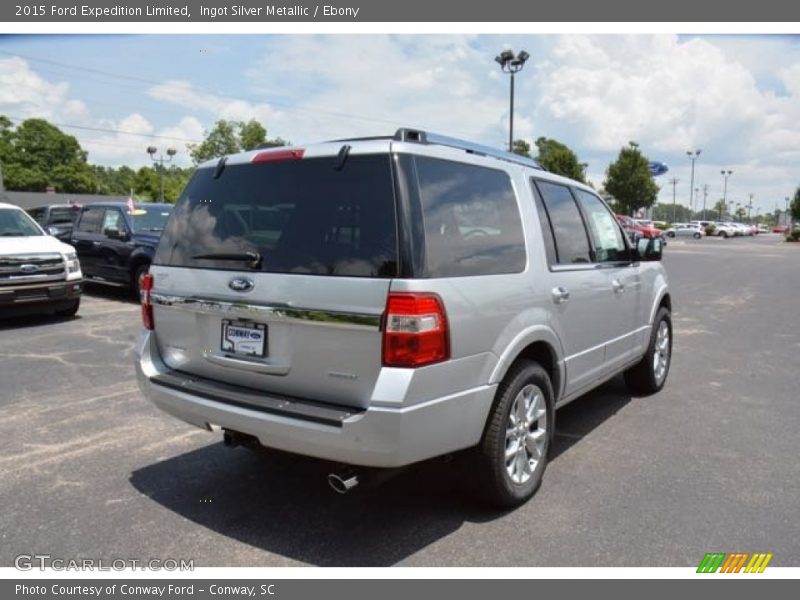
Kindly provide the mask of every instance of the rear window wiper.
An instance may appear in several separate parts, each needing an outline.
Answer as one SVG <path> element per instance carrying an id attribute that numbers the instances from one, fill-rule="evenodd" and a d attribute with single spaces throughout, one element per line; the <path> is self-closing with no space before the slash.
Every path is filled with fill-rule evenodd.
<path id="1" fill-rule="evenodd" d="M 246 251 L 248 252 L 234 253 L 210 253 L 193 255 L 192 258 L 202 260 L 243 261 L 249 261 L 249 266 L 254 269 L 260 268 L 262 261 L 262 257 L 259 252 Z"/>

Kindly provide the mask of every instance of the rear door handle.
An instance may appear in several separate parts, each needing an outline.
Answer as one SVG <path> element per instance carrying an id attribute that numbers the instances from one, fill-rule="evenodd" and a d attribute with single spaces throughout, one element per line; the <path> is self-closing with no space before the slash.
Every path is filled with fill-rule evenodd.
<path id="1" fill-rule="evenodd" d="M 614 292 L 619 293 L 623 292 L 625 289 L 625 285 L 621 281 L 617 279 L 613 279 L 612 282 L 612 287 L 614 291 Z"/>
<path id="2" fill-rule="evenodd" d="M 570 294 L 568 290 L 563 287 L 559 286 L 552 289 L 552 295 L 554 303 L 561 304 L 565 303 L 569 300 Z"/>

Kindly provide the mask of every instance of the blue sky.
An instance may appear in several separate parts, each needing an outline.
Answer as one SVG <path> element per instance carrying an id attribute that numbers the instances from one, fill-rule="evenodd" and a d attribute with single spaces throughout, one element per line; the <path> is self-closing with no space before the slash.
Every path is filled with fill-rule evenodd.
<path id="1" fill-rule="evenodd" d="M 180 164 L 189 164 L 186 143 L 199 139 L 218 118 L 259 119 L 271 134 L 300 144 L 325 139 L 390 133 L 400 126 L 420 127 L 497 146 L 506 144 L 508 121 L 508 81 L 492 58 L 505 47 L 527 50 L 533 57 L 517 79 L 515 135 L 531 141 L 540 136 L 553 137 L 571 146 L 589 166 L 589 177 L 599 188 L 607 165 L 626 142 L 634 139 L 651 159 L 668 163 L 671 172 L 659 179 L 662 202 L 673 200 L 669 177 L 678 177 L 677 201 L 688 205 L 690 175 L 686 149 L 703 149 L 696 166 L 695 188 L 708 184 L 710 205 L 722 195 L 721 169 L 732 169 L 727 198 L 745 204 L 752 192 L 755 207 L 772 211 L 800 182 L 800 36 L 552 35 L 129 35 L 33 35 L 0 37 L 0 113 L 16 118 L 43 117 L 60 124 L 88 150 L 92 163 L 139 166 L 148 163 L 146 146 L 176 147 Z"/>

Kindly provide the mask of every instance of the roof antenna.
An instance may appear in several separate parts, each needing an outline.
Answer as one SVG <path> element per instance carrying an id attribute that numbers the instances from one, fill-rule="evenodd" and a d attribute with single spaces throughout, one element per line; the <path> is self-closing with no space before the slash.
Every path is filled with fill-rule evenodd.
<path id="1" fill-rule="evenodd" d="M 335 165 L 334 164 L 334 169 L 338 171 L 342 170 L 351 150 L 351 146 L 344 144 L 341 148 L 337 156 L 337 161 Z"/>
<path id="2" fill-rule="evenodd" d="M 221 175 L 224 170 L 225 166 L 226 166 L 227 156 L 222 156 L 219 160 L 217 164 L 213 175 L 213 179 L 218 179 Z"/>

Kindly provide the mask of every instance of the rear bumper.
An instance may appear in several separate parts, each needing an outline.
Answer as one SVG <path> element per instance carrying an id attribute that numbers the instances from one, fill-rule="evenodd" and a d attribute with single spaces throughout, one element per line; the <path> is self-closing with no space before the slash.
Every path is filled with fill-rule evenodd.
<path id="1" fill-rule="evenodd" d="M 79 279 L 75 280 L 0 287 L 0 310 L 4 316 L 12 312 L 16 314 L 23 312 L 40 312 L 58 310 L 69 308 L 82 293 L 83 281 Z"/>
<path id="2" fill-rule="evenodd" d="M 327 405 L 310 400 L 274 396 L 266 392 L 221 384 L 171 371 L 160 358 L 154 336 L 146 330 L 140 337 L 136 349 L 136 368 L 138 383 L 145 396 L 166 412 L 188 423 L 207 429 L 217 426 L 257 437 L 263 446 L 349 464 L 373 467 L 399 467 L 472 446 L 479 442 L 497 387 L 488 385 L 405 407 L 372 406 L 365 409 Z"/>

